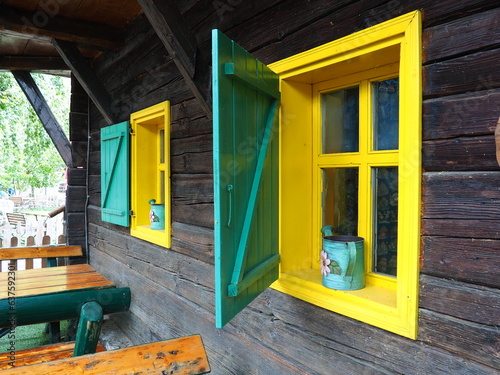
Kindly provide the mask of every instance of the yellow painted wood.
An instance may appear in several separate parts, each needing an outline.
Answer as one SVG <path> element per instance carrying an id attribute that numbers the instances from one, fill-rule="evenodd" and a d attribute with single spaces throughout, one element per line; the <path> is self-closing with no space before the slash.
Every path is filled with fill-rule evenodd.
<path id="1" fill-rule="evenodd" d="M 170 144 L 170 101 L 166 101 L 131 114 L 130 121 L 132 130 L 131 151 L 131 235 L 167 248 L 171 247 L 171 227 Z M 165 203 L 165 230 L 155 230 L 150 228 L 149 216 L 151 199 L 155 199 L 157 204 Z M 160 173 L 164 173 L 164 187 L 161 183 Z M 160 155 L 161 143 L 163 147 L 163 155 Z M 162 134 L 163 141 L 159 142 Z M 165 201 L 161 201 L 163 196 Z"/>
<path id="2" fill-rule="evenodd" d="M 282 96 L 281 116 L 280 195 L 280 242 L 281 256 L 280 279 L 273 284 L 273 288 L 322 307 L 351 317 L 398 334 L 415 339 L 417 334 L 419 255 L 420 246 L 421 122 L 421 17 L 419 11 L 413 12 L 270 65 L 271 69 L 280 75 L 280 85 Z M 321 248 L 321 167 L 359 167 L 359 213 L 358 234 L 366 238 L 366 288 L 359 291 L 337 291 L 322 287 L 319 269 L 319 255 Z M 398 278 L 372 273 L 371 251 L 373 219 L 372 168 L 380 166 L 399 166 L 398 253 Z M 319 102 L 320 93 L 353 86 L 360 85 L 360 152 L 334 155 L 321 155 L 321 114 Z M 372 151 L 373 133 L 371 117 L 371 82 L 396 76 L 400 78 L 399 150 Z"/>

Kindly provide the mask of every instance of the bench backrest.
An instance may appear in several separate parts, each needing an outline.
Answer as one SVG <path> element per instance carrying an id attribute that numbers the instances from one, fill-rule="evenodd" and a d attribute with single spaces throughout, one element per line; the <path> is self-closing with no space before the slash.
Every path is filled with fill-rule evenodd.
<path id="1" fill-rule="evenodd" d="M 14 225 L 26 225 L 26 222 L 25 217 L 23 214 L 13 213 L 6 213 L 9 224 Z"/>
<path id="2" fill-rule="evenodd" d="M 82 256 L 83 252 L 81 246 L 73 245 L 57 245 L 55 246 L 36 246 L 22 247 L 4 248 L 0 248 L 0 260 L 8 260 L 25 259 L 42 258 L 61 257 L 78 256 Z"/>
<path id="3" fill-rule="evenodd" d="M 115 350 L 102 352 L 21 367 L 3 370 L 1 375 L 22 374 L 50 375 L 55 374 L 81 374 L 92 375 L 103 374 L 126 375 L 137 373 L 144 374 L 205 374 L 211 372 L 204 346 L 199 335 L 185 337 Z"/>

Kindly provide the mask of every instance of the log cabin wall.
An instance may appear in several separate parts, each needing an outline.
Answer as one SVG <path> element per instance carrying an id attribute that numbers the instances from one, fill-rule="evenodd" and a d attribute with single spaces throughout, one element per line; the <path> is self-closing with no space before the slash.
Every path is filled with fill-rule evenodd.
<path id="1" fill-rule="evenodd" d="M 320 308 L 276 291 L 270 288 L 221 330 L 214 327 L 212 125 L 192 95 L 160 41 L 143 15 L 134 20 L 129 30 L 126 47 L 115 53 L 102 55 L 94 67 L 113 99 L 113 107 L 123 122 L 133 112 L 168 99 L 172 105 L 171 155 L 172 210 L 173 232 L 172 249 L 167 249 L 130 237 L 128 229 L 100 221 L 99 129 L 107 125 L 94 106 L 90 107 L 91 129 L 89 180 L 88 234 L 91 264 L 120 286 L 130 286 L 133 298 L 130 311 L 114 320 L 136 343 L 200 333 L 207 348 L 213 374 L 491 374 L 500 369 L 499 347 L 500 303 L 500 169 L 496 161 L 493 131 L 500 112 L 500 8 L 495 1 L 389 1 L 385 0 L 355 1 L 289 1 L 192 0 L 176 2 L 190 28 L 195 32 L 201 50 L 210 62 L 210 30 L 217 27 L 265 63 L 274 62 L 416 9 L 423 12 L 423 188 L 419 332 L 418 340 L 410 340 Z"/>

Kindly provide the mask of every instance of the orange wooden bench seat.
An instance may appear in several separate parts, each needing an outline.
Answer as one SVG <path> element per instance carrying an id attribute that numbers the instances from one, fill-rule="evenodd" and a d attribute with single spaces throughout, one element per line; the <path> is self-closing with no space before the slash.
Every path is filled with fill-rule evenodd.
<path id="1" fill-rule="evenodd" d="M 67 358 L 3 370 L 1 375 L 22 374 L 33 374 L 42 375 L 63 374 L 67 375 L 76 374 L 92 375 L 105 374 L 123 375 L 136 374 L 170 374 L 174 375 L 181 374 L 205 374 L 210 372 L 210 368 L 205 350 L 200 335 L 193 335 L 174 339 L 114 350 L 84 355 L 77 357 Z"/>
<path id="2" fill-rule="evenodd" d="M 0 353 L 0 370 L 4 370 L 16 367 L 20 367 L 30 365 L 72 357 L 75 345 L 75 342 L 62 342 L 64 343 L 52 344 L 39 347 L 16 351 L 13 356 L 10 352 Z M 96 352 L 101 352 L 106 350 L 102 344 L 98 343 Z"/>

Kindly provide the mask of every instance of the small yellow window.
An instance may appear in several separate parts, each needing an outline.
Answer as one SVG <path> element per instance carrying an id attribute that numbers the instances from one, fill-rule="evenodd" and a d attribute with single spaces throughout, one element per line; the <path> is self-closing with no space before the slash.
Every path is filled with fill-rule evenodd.
<path id="1" fill-rule="evenodd" d="M 279 280 L 273 284 L 273 288 L 322 307 L 407 337 L 417 338 L 419 251 L 420 247 L 421 113 L 421 24 L 419 12 L 413 12 L 270 65 L 271 69 L 280 76 L 280 88 L 282 95 L 280 145 L 280 245 L 281 259 Z M 366 286 L 360 290 L 342 291 L 323 286 L 320 259 L 322 244 L 321 227 L 331 225 L 337 234 L 359 236 L 365 238 L 364 269 Z"/>
<path id="2" fill-rule="evenodd" d="M 170 103 L 166 101 L 140 111 L 131 114 L 130 122 L 132 130 L 131 153 L 131 235 L 164 247 L 171 247 L 171 222 L 170 215 L 171 211 L 170 188 Z"/>

